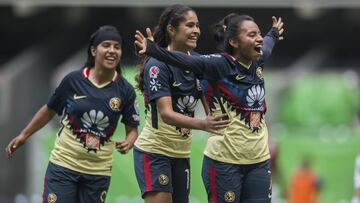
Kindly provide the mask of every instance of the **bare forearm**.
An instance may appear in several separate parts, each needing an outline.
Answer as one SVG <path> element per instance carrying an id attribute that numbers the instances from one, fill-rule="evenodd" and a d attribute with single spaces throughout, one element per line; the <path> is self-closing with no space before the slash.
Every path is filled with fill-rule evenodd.
<path id="1" fill-rule="evenodd" d="M 126 126 L 126 140 L 132 144 L 134 144 L 138 136 L 138 132 L 136 127 L 134 127 Z"/>
<path id="2" fill-rule="evenodd" d="M 203 129 L 204 121 L 183 115 L 179 113 L 175 112 L 170 112 L 162 114 L 161 115 L 162 119 L 166 124 L 176 126 L 181 128 L 198 129 Z"/>
<path id="3" fill-rule="evenodd" d="M 47 105 L 43 105 L 34 116 L 28 125 L 22 130 L 21 134 L 26 138 L 27 138 L 40 129 L 44 126 L 54 117 L 55 113 L 55 112 L 47 107 Z"/>
<path id="4" fill-rule="evenodd" d="M 203 129 L 205 123 L 201 120 L 186 116 L 180 113 L 174 111 L 172 107 L 172 101 L 170 96 L 164 96 L 162 97 L 157 98 L 156 102 L 158 111 L 161 117 L 161 118 L 166 124 L 179 127 L 182 128 L 199 129 Z"/>

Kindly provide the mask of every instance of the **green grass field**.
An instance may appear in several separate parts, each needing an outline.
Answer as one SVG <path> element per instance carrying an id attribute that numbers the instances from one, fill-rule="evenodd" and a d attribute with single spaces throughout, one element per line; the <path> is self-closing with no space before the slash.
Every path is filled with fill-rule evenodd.
<path id="1" fill-rule="evenodd" d="M 337 203 L 343 200 L 350 200 L 352 194 L 354 161 L 357 152 L 360 151 L 360 134 L 359 130 L 342 127 L 335 128 L 327 127 L 319 129 L 313 126 L 310 128 L 299 128 L 281 127 L 271 131 L 271 135 L 276 135 L 275 137 L 278 143 L 279 151 L 279 160 L 278 165 L 281 179 L 279 181 L 281 192 L 285 193 L 289 177 L 294 172 L 303 156 L 311 157 L 313 167 L 321 179 L 322 183 L 321 197 L 320 202 L 325 203 Z M 107 203 L 138 203 L 142 202 L 139 189 L 135 178 L 132 153 L 124 156 L 114 151 L 113 174 L 110 187 L 107 198 Z M 203 151 L 206 142 L 207 134 L 198 131 L 194 131 L 194 137 L 192 145 L 191 166 L 191 203 L 203 203 L 207 202 L 205 190 L 201 178 L 201 170 Z M 53 146 L 56 128 L 54 131 L 43 140 L 43 148 L 44 154 L 49 154 Z M 120 124 L 114 136 L 113 140 L 123 139 L 124 133 L 124 129 L 122 124 Z M 133 77 L 134 73 L 134 69 L 124 69 L 124 76 L 134 85 Z M 144 108 L 142 96 L 138 95 L 141 115 L 141 123 L 142 125 L 144 116 L 143 111 Z M 141 132 L 142 126 L 139 129 Z"/>

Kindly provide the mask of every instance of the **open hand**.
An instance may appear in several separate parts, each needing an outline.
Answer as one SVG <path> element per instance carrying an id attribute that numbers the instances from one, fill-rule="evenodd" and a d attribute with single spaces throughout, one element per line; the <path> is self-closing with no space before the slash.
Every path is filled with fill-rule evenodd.
<path id="1" fill-rule="evenodd" d="M 5 151 L 7 155 L 8 158 L 12 158 L 14 152 L 23 145 L 26 139 L 22 134 L 21 134 L 16 137 L 12 139 L 5 149 Z"/>
<path id="2" fill-rule="evenodd" d="M 227 120 L 222 120 L 228 115 L 226 114 L 221 114 L 223 115 L 219 115 L 215 117 L 211 116 L 213 115 L 208 115 L 206 119 L 203 121 L 205 122 L 204 129 L 201 130 L 203 130 L 214 134 L 221 135 L 223 134 L 217 130 L 220 130 L 225 128 L 229 126 L 230 121 L 226 119 Z"/>
<path id="3" fill-rule="evenodd" d="M 137 49 L 138 54 L 140 54 L 141 55 L 146 53 L 147 41 L 147 39 L 154 41 L 154 39 L 151 31 L 150 28 L 146 28 L 147 38 L 145 38 L 143 34 L 138 30 L 136 31 L 135 38 L 135 42 L 134 42 Z"/>
<path id="4" fill-rule="evenodd" d="M 282 34 L 283 34 L 284 30 L 283 26 L 284 24 L 281 17 L 277 18 L 274 16 L 272 16 L 272 27 L 277 28 L 279 35 L 278 40 L 283 40 L 284 38 Z"/>

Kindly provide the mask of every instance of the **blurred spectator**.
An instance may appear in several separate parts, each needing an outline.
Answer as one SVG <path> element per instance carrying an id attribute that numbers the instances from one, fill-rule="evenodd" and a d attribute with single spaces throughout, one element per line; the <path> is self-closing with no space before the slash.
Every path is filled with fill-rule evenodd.
<path id="1" fill-rule="evenodd" d="M 303 159 L 301 163 L 300 167 L 295 173 L 291 179 L 290 182 L 288 193 L 288 203 L 315 203 L 319 202 L 318 199 L 320 186 L 318 177 L 317 176 L 313 171 L 311 167 L 310 163 L 308 159 Z"/>

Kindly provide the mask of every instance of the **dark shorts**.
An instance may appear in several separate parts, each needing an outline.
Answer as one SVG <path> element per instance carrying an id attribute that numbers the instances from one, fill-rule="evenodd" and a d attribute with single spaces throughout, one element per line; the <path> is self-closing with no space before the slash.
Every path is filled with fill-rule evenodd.
<path id="1" fill-rule="evenodd" d="M 139 148 L 134 148 L 134 161 L 136 177 L 141 191 L 142 197 L 148 192 L 168 192 L 172 193 L 172 197 L 173 203 L 189 203 L 190 178 L 190 169 L 189 158 L 176 158 L 168 157 L 163 155 L 145 152 L 138 149 Z"/>
<path id="2" fill-rule="evenodd" d="M 240 203 L 271 203 L 271 174 L 269 166 L 269 161 L 265 161 L 260 163 L 245 165 L 232 164 L 216 161 L 204 156 L 203 162 L 202 175 L 203 180 L 208 196 L 209 203 L 225 203 L 229 202 Z"/>
<path id="3" fill-rule="evenodd" d="M 91 175 L 77 172 L 54 164 L 49 162 L 45 177 L 44 183 L 43 202 L 50 203 L 92 203 L 101 203 L 105 201 L 106 196 L 110 182 L 110 176 Z"/>

